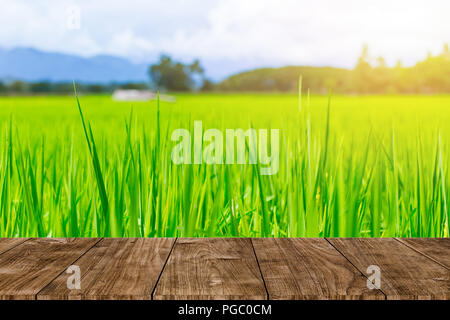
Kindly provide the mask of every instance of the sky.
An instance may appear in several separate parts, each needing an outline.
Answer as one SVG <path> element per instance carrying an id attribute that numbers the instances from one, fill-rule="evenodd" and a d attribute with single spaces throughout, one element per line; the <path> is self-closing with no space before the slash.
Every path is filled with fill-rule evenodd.
<path id="1" fill-rule="evenodd" d="M 435 54 L 441 51 L 444 43 L 450 42 L 450 0 L 444 0 L 307 0 L 193 0 L 189 1 L 173 0 L 122 1 L 102 0 L 0 0 L 0 47 L 10 48 L 19 46 L 86 56 L 109 54 L 125 57 L 137 62 L 152 62 L 163 52 L 185 61 L 198 58 L 207 64 L 241 67 L 296 65 L 325 65 L 350 68 L 354 66 L 364 44 L 368 45 L 371 53 L 374 57 L 382 55 L 391 66 L 400 60 L 406 65 L 411 65 L 427 56 L 428 51 Z"/>

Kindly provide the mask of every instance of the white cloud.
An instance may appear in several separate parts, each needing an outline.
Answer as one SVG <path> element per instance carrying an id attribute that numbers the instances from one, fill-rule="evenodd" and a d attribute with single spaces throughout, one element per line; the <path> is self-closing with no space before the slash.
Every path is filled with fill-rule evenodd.
<path id="1" fill-rule="evenodd" d="M 385 56 L 391 65 L 399 58 L 409 65 L 424 57 L 428 50 L 435 53 L 441 49 L 443 43 L 450 40 L 450 23 L 446 16 L 450 10 L 450 0 L 430 0 L 426 2 L 415 0 L 342 0 L 338 1 L 332 0 L 244 0 L 184 1 L 180 0 L 148 1 L 65 0 L 61 1 L 39 0 L 33 2 L 24 0 L 1 0 L 0 22 L 0 47 L 30 46 L 46 50 L 69 52 L 83 55 L 106 54 L 115 54 L 138 60 L 149 60 L 164 52 L 186 59 L 197 57 L 207 60 L 249 61 L 266 65 L 297 64 L 352 66 L 363 44 L 368 43 L 373 54 Z M 81 10 L 81 30 L 69 30 L 65 27 L 67 20 L 67 7 L 78 5 Z"/>
<path id="2" fill-rule="evenodd" d="M 444 42 L 450 40 L 450 23 L 443 14 L 450 11 L 450 1 L 431 0 L 424 5 L 423 1 L 391 1 L 381 0 L 375 1 L 329 0 L 303 1 L 286 0 L 284 1 L 270 0 L 246 1 L 238 0 L 221 1 L 208 15 L 210 28 L 199 30 L 192 34 L 180 31 L 173 38 L 165 40 L 164 45 L 175 52 L 198 55 L 205 54 L 209 56 L 255 59 L 288 63 L 319 64 L 327 64 L 348 66 L 353 64 L 363 44 L 368 43 L 376 54 L 384 54 L 392 64 L 397 59 L 402 59 L 409 63 L 416 61 L 424 56 L 428 50 L 436 51 L 441 49 Z"/>

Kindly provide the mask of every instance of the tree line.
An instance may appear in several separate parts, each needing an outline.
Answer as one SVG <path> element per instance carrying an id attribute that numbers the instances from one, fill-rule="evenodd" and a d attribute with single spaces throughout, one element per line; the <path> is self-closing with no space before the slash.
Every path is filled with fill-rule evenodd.
<path id="1" fill-rule="evenodd" d="M 268 91 L 287 92 L 295 92 L 298 88 L 298 77 L 302 75 L 303 87 L 309 88 L 312 93 L 326 93 L 331 89 L 334 93 L 351 94 L 406 94 L 421 93 L 425 94 L 442 93 L 450 93 L 450 53 L 448 45 L 444 45 L 442 53 L 434 56 L 430 54 L 422 61 L 411 67 L 405 67 L 399 62 L 393 67 L 388 67 L 383 57 L 372 58 L 366 45 L 363 49 L 354 70 L 328 67 L 303 67 L 291 66 L 280 68 L 271 68 L 259 69 L 234 75 L 214 86 L 214 90 L 237 92 L 264 92 Z"/>
<path id="2" fill-rule="evenodd" d="M 0 95 L 26 95 L 53 94 L 57 95 L 62 94 L 72 94 L 74 89 L 73 86 L 73 82 L 52 82 L 48 81 L 28 82 L 17 80 L 15 81 L 4 82 L 0 81 Z M 142 90 L 149 89 L 148 83 L 127 83 L 95 84 L 84 84 L 82 83 L 78 85 L 80 92 L 92 94 L 110 94 L 117 89 L 133 89 Z"/>
<path id="3" fill-rule="evenodd" d="M 80 91 L 93 94 L 104 94 L 111 93 L 117 89 L 157 90 L 175 92 L 199 91 L 236 92 L 295 92 L 298 88 L 298 79 L 301 74 L 303 81 L 303 87 L 307 88 L 313 93 L 326 93 L 331 89 L 334 93 L 349 94 L 405 94 L 422 93 L 426 94 L 441 93 L 450 93 L 450 47 L 446 44 L 440 54 L 434 56 L 430 54 L 422 61 L 411 67 L 405 67 L 399 62 L 393 67 L 388 67 L 383 57 L 371 58 L 368 47 L 364 47 L 355 67 L 351 69 L 328 67 L 290 66 L 279 68 L 262 68 L 233 75 L 218 83 L 214 83 L 205 77 L 205 71 L 199 60 L 195 60 L 191 63 L 184 63 L 177 61 L 166 55 L 162 55 L 158 61 L 148 68 L 149 82 L 145 83 L 80 84 Z M 73 92 L 73 84 L 68 82 L 56 83 L 44 81 L 29 83 L 21 81 L 14 81 L 9 83 L 0 82 L 0 94 L 67 94 Z"/>

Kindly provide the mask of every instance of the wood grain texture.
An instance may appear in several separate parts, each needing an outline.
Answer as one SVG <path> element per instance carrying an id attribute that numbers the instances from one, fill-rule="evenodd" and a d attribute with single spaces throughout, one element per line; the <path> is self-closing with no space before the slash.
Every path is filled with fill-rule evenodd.
<path id="1" fill-rule="evenodd" d="M 398 238 L 399 241 L 414 249 L 424 255 L 444 266 L 448 269 L 450 269 L 450 238 L 435 238 L 431 239 L 427 238 Z"/>
<path id="2" fill-rule="evenodd" d="M 5 252 L 23 243 L 29 239 L 30 238 L 0 238 L 0 255 Z"/>
<path id="3" fill-rule="evenodd" d="M 267 294 L 260 273 L 250 239 L 213 239 L 178 239 L 155 291 L 153 298 L 157 300 L 168 299 L 201 299 L 212 300 L 216 299 L 225 300 L 267 299 Z"/>
<path id="4" fill-rule="evenodd" d="M 151 293 L 166 261 L 175 239 L 158 239 L 103 239 L 77 261 L 74 264 L 80 267 L 81 275 L 81 290 L 69 290 L 66 283 L 70 275 L 63 273 L 39 293 L 38 299 L 103 299 L 140 300 L 151 299 Z"/>
<path id="5" fill-rule="evenodd" d="M 81 238 L 73 239 L 49 239 L 43 238 L 29 240 L 0 255 L 0 299 L 35 299 L 37 293 L 100 240 L 98 239 Z"/>
<path id="6" fill-rule="evenodd" d="M 0 299 L 150 299 L 152 292 L 155 299 L 266 299 L 268 295 L 272 299 L 377 299 L 385 297 L 389 299 L 450 299 L 449 239 L 228 239 L 178 239 L 174 247 L 175 239 L 22 239 L 0 238 Z M 384 295 L 377 291 L 366 289 L 367 268 L 370 264 L 381 267 L 381 290 Z M 74 264 L 80 266 L 82 279 L 81 290 L 68 290 L 66 268 Z"/>
<path id="7" fill-rule="evenodd" d="M 312 299 L 316 300 L 331 299 L 382 299 L 386 297 L 378 290 L 368 290 L 367 285 L 367 279 L 324 239 L 297 238 L 295 239 L 252 239 L 256 253 L 269 295 L 269 299 L 278 300 L 307 300 Z"/>
<path id="8" fill-rule="evenodd" d="M 450 299 L 450 275 L 449 270 L 431 260 L 394 239 L 364 238 L 366 239 L 335 239 L 328 239 L 336 248 L 346 256 L 346 258 L 362 272 L 369 276 L 366 269 L 371 265 L 375 265 L 381 268 L 381 289 L 388 299 Z"/>

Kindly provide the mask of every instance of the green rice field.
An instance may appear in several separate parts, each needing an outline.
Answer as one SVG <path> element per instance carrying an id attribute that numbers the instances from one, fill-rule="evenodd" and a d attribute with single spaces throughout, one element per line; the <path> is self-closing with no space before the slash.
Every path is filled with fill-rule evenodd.
<path id="1" fill-rule="evenodd" d="M 175 103 L 151 101 L 147 102 L 115 102 L 108 96 L 80 96 L 79 100 L 85 123 L 84 127 L 75 97 L 0 97 L 0 237 L 13 237 L 263 237 L 449 237 L 450 175 L 450 96 L 326 96 L 303 96 L 300 103 L 297 95 L 252 94 L 191 94 L 178 96 Z M 170 139 L 172 132 L 179 127 L 193 131 L 194 121 L 202 121 L 203 129 L 279 129 L 279 169 L 275 175 L 261 175 L 260 164 L 174 164 L 170 156 L 176 143 Z"/>

